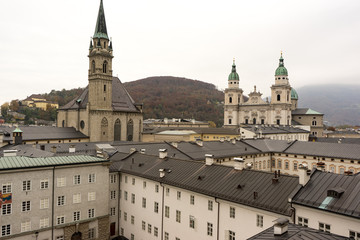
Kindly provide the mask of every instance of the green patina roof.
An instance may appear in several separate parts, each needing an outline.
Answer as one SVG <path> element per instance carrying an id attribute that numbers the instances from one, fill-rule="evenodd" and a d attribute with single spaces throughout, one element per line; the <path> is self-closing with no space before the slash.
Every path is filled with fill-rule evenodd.
<path id="1" fill-rule="evenodd" d="M 236 71 L 235 59 L 234 61 L 233 59 L 232 71 L 229 75 L 228 80 L 239 80 L 239 76 Z"/>
<path id="2" fill-rule="evenodd" d="M 293 88 L 291 88 L 291 99 L 298 100 L 298 95 L 295 89 Z"/>
<path id="3" fill-rule="evenodd" d="M 107 33 L 107 31 L 105 17 L 103 6 L 103 1 L 101 0 L 98 14 L 96 26 L 95 31 L 93 38 L 102 38 L 109 39 Z"/>
<path id="4" fill-rule="evenodd" d="M 3 157 L 0 158 L 0 170 L 16 169 L 23 168 L 30 168 L 52 166 L 63 165 L 80 164 L 100 162 L 105 162 L 110 161 L 105 159 L 90 156 L 82 155 L 76 155 L 72 156 L 61 156 L 42 158 L 32 158 L 23 156 Z"/>
<path id="5" fill-rule="evenodd" d="M 281 55 L 281 56 L 279 60 L 279 67 L 276 69 L 275 76 L 284 76 L 282 75 L 288 76 L 288 74 L 287 70 L 284 66 L 284 60 L 282 56 L 282 52 Z"/>
<path id="6" fill-rule="evenodd" d="M 320 114 L 320 115 L 322 114 L 318 112 L 309 108 L 306 113 L 307 114 L 313 115 L 314 114 Z"/>
<path id="7" fill-rule="evenodd" d="M 12 132 L 15 133 L 22 133 L 23 131 L 18 128 L 18 127 Z"/>

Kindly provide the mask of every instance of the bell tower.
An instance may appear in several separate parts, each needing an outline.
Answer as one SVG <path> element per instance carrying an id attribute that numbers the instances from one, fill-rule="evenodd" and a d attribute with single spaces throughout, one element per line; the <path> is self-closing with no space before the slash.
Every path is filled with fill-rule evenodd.
<path id="1" fill-rule="evenodd" d="M 103 5 L 103 1 L 101 0 L 96 24 L 95 32 L 90 42 L 89 53 L 89 68 L 88 72 L 89 90 L 89 104 L 90 110 L 112 110 L 112 62 L 113 54 L 112 43 L 109 39 L 107 32 L 104 10 Z"/>

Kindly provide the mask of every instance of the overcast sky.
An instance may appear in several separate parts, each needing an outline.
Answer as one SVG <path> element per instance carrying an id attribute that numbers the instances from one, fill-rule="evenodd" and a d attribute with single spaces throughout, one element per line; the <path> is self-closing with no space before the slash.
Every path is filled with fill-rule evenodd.
<path id="1" fill-rule="evenodd" d="M 214 1 L 210 0 L 142 0 L 132 1 L 104 0 L 104 5 L 108 34 L 112 38 L 114 51 L 113 72 L 123 82 L 132 81 L 152 76 L 173 76 L 194 79 L 214 84 L 220 89 L 226 88 L 228 75 L 231 71 L 232 59 L 236 59 L 237 70 L 240 76 L 240 86 L 247 94 L 252 91 L 254 84 L 266 96 L 270 95 L 270 87 L 274 80 L 274 75 L 282 49 L 291 85 L 296 88 L 312 84 L 360 84 L 360 0 L 354 0 L 303 0 L 299 1 L 269 0 L 255 0 L 251 1 L 231 0 Z M 94 33 L 95 26 L 100 0 L 0 0 L 2 10 L 0 16 L 0 78 L 1 84 L 0 103 L 14 99 L 23 99 L 34 93 L 47 93 L 53 89 L 58 90 L 87 86 L 88 60 L 87 56 L 90 38 Z"/>

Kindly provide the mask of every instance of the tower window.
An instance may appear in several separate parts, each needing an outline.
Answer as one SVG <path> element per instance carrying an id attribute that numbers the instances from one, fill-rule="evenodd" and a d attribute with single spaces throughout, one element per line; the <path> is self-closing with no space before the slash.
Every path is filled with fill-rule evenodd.
<path id="1" fill-rule="evenodd" d="M 106 85 L 104 85 L 104 92 L 106 92 Z"/>
<path id="2" fill-rule="evenodd" d="M 95 73 L 95 61 L 92 61 L 92 64 L 91 69 L 92 73 Z"/>
<path id="3" fill-rule="evenodd" d="M 229 103 L 232 103 L 232 97 L 229 97 Z"/>
<path id="4" fill-rule="evenodd" d="M 104 42 L 104 47 L 106 50 L 106 42 Z"/>
<path id="5" fill-rule="evenodd" d="M 281 97 L 280 99 L 280 94 L 278 94 L 277 97 L 277 101 L 280 101 Z"/>
<path id="6" fill-rule="evenodd" d="M 232 124 L 232 119 L 229 119 L 228 123 L 229 121 L 229 124 Z"/>
<path id="7" fill-rule="evenodd" d="M 103 73 L 107 73 L 107 63 L 108 62 L 104 61 L 103 66 Z"/>
<path id="8" fill-rule="evenodd" d="M 264 119 L 261 119 L 261 124 L 264 124 Z"/>
<path id="9" fill-rule="evenodd" d="M 245 119 L 245 124 L 248 124 L 248 119 Z"/>
<path id="10" fill-rule="evenodd" d="M 276 121 L 278 126 L 279 124 L 280 126 L 280 119 L 278 119 Z"/>
<path id="11" fill-rule="evenodd" d="M 253 118 L 253 124 L 256 124 L 256 118 Z"/>

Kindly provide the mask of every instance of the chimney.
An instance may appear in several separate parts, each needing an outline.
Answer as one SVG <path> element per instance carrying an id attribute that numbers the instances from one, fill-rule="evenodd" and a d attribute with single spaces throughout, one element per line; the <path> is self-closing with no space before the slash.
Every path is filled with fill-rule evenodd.
<path id="1" fill-rule="evenodd" d="M 289 220 L 285 218 L 279 218 L 272 222 L 275 222 L 274 227 L 274 235 L 277 236 L 281 235 L 288 232 L 288 226 Z"/>
<path id="2" fill-rule="evenodd" d="M 243 170 L 244 168 L 244 159 L 242 158 L 234 158 L 234 169 L 237 170 Z"/>
<path id="3" fill-rule="evenodd" d="M 231 141 L 231 143 L 235 145 L 236 143 L 236 139 L 234 137 Z"/>
<path id="4" fill-rule="evenodd" d="M 130 154 L 136 151 L 136 148 L 130 148 Z"/>
<path id="5" fill-rule="evenodd" d="M 225 139 L 223 138 L 225 137 L 220 137 L 220 142 L 222 142 L 223 143 Z"/>
<path id="6" fill-rule="evenodd" d="M 300 185 L 305 186 L 310 179 L 310 175 L 309 173 L 307 164 L 299 164 L 299 184 L 302 184 Z"/>
<path id="7" fill-rule="evenodd" d="M 211 166 L 214 162 L 214 155 L 210 154 L 205 154 L 205 163 L 207 166 Z"/>
<path id="8" fill-rule="evenodd" d="M 252 167 L 252 163 L 248 163 L 245 165 L 246 169 L 251 169 Z"/>
<path id="9" fill-rule="evenodd" d="M 325 167 L 325 163 L 323 162 L 318 162 L 316 165 L 317 170 L 322 171 L 324 171 Z"/>
<path id="10" fill-rule="evenodd" d="M 178 148 L 178 143 L 176 142 L 172 142 L 171 145 L 176 148 Z"/>
<path id="11" fill-rule="evenodd" d="M 162 159 L 166 158 L 167 156 L 167 149 L 159 149 L 159 158 Z"/>
<path id="12" fill-rule="evenodd" d="M 196 139 L 196 142 L 195 142 L 198 146 L 203 147 L 203 141 L 200 139 Z"/>
<path id="13" fill-rule="evenodd" d="M 56 146 L 52 146 L 51 148 L 51 152 L 54 153 L 58 152 L 57 151 L 57 147 Z"/>
<path id="14" fill-rule="evenodd" d="M 192 124 L 195 124 L 196 123 L 195 119 L 191 119 Z"/>
<path id="15" fill-rule="evenodd" d="M 165 175 L 165 170 L 163 169 L 159 169 L 160 178 L 163 178 Z"/>
<path id="16" fill-rule="evenodd" d="M 274 179 L 273 177 L 272 182 L 273 184 L 278 183 L 278 173 L 275 169 L 274 174 Z"/>
<path id="17" fill-rule="evenodd" d="M 75 145 L 70 145 L 69 149 L 69 153 L 75 153 L 76 149 L 75 150 Z"/>
<path id="18" fill-rule="evenodd" d="M 3 152 L 3 156 L 6 157 L 18 156 L 17 155 L 17 150 L 4 150 Z"/>
<path id="19" fill-rule="evenodd" d="M 168 122 L 168 118 L 164 118 L 164 123 L 167 124 Z"/>
<path id="20" fill-rule="evenodd" d="M 22 136 L 23 132 L 17 127 L 12 133 L 13 133 L 13 143 L 14 145 L 18 145 L 22 144 Z"/>

